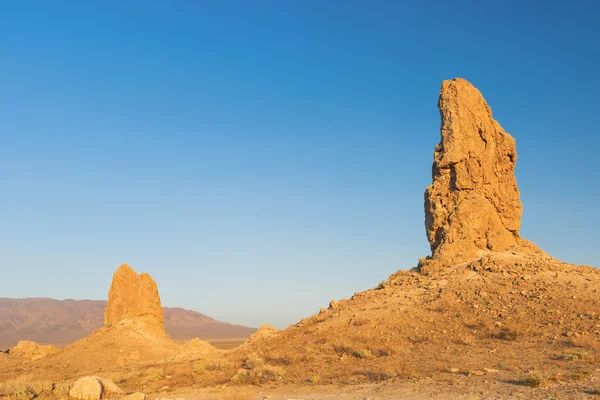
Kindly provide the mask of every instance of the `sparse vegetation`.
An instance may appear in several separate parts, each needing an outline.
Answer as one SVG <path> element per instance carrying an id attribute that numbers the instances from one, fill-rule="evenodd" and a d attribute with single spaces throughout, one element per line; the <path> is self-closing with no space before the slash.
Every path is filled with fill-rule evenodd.
<path id="1" fill-rule="evenodd" d="M 226 360 L 220 359 L 215 360 L 209 359 L 203 359 L 198 361 L 193 364 L 193 368 L 192 375 L 196 377 L 197 376 L 202 375 L 208 372 L 215 371 L 225 370 L 230 369 L 234 366 L 232 363 Z"/>
<path id="2" fill-rule="evenodd" d="M 353 371 L 353 375 L 357 376 L 361 376 L 365 377 L 367 382 L 374 383 L 378 383 L 389 379 L 393 376 L 381 370 L 356 370 L 358 371 Z"/>
<path id="3" fill-rule="evenodd" d="M 542 385 L 543 379 L 540 375 L 536 374 L 530 374 L 520 380 L 519 382 L 521 385 L 536 388 Z"/>
<path id="4" fill-rule="evenodd" d="M 148 381 L 157 381 L 163 379 L 165 375 L 164 373 L 164 369 L 163 368 L 155 367 L 151 367 L 144 372 L 145 378 Z"/>
<path id="5" fill-rule="evenodd" d="M 365 359 L 373 357 L 372 356 L 372 352 L 368 349 L 362 349 L 352 352 L 353 357 L 361 359 Z"/>

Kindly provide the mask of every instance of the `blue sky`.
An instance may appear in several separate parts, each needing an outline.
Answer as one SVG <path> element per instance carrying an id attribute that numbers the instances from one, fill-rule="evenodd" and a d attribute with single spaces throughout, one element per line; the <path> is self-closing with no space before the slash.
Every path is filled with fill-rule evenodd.
<path id="1" fill-rule="evenodd" d="M 442 80 L 464 76 L 482 91 L 498 120 L 517 140 L 519 159 L 516 173 L 524 204 L 522 235 L 563 261 L 598 266 L 600 262 L 599 164 L 600 50 L 599 6 L 597 2 L 487 1 L 256 1 L 127 1 L 4 2 L 0 6 L 0 222 L 0 297 L 106 298 L 112 272 L 123 262 L 156 278 L 164 305 L 192 308 L 221 320 L 255 326 L 268 322 L 280 328 L 316 312 L 330 301 L 372 287 L 398 269 L 408 269 L 430 252 L 424 231 L 423 191 L 431 181 L 432 152 L 440 137 L 437 97 Z"/>

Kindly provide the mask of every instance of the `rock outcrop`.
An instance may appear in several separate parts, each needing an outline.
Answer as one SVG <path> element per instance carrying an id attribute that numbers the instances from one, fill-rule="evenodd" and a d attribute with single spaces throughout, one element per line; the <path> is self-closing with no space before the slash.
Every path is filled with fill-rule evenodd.
<path id="1" fill-rule="evenodd" d="M 109 298 L 104 317 L 104 327 L 110 327 L 122 323 L 132 323 L 141 325 L 144 329 L 156 334 L 165 335 L 163 311 L 156 283 L 149 274 L 143 273 L 139 275 L 131 268 L 127 265 L 123 263 L 114 274 L 111 286 L 108 294 Z"/>
<path id="2" fill-rule="evenodd" d="M 45 346 L 31 341 L 19 341 L 15 347 L 11 348 L 9 352 L 10 354 L 35 360 L 42 358 L 55 353 L 60 350 L 54 346 L 50 345 Z"/>
<path id="3" fill-rule="evenodd" d="M 122 393 L 122 390 L 115 384 L 111 380 L 102 378 L 95 376 L 90 376 L 86 377 L 82 377 L 75 382 L 69 392 L 70 397 L 81 400 L 99 400 L 104 396 L 112 394 L 113 395 Z"/>
<path id="4" fill-rule="evenodd" d="M 268 324 L 264 324 L 254 333 L 247 339 L 245 343 L 249 344 L 256 341 L 273 335 L 277 333 L 278 329 Z"/>
<path id="5" fill-rule="evenodd" d="M 540 252 L 534 245 L 521 239 L 519 233 L 522 211 L 519 191 L 514 173 L 517 157 L 515 140 L 493 119 L 491 110 L 480 92 L 465 79 L 444 80 L 441 89 L 438 104 L 441 116 L 441 141 L 435 150 L 432 172 L 434 182 L 425 191 L 425 225 L 432 252 L 432 259 L 444 266 L 470 260 L 489 252 L 519 251 Z"/>

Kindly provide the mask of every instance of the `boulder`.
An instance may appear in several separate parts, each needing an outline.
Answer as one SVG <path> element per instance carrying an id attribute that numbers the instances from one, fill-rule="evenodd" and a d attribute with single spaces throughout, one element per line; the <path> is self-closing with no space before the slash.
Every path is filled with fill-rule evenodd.
<path id="1" fill-rule="evenodd" d="M 79 379 L 74 383 L 69 392 L 69 396 L 81 400 L 98 400 L 107 394 L 119 394 L 123 392 L 114 382 L 108 379 L 95 376 L 87 376 Z"/>
<path id="2" fill-rule="evenodd" d="M 73 385 L 69 392 L 69 396 L 76 399 L 85 400 L 100 400 L 104 392 L 104 388 L 101 381 L 96 377 L 84 377 L 77 380 Z"/>
<path id="3" fill-rule="evenodd" d="M 54 346 L 49 345 L 45 346 L 31 341 L 19 341 L 15 347 L 11 348 L 9 352 L 10 354 L 35 360 L 42 358 L 55 353 L 60 350 Z"/>

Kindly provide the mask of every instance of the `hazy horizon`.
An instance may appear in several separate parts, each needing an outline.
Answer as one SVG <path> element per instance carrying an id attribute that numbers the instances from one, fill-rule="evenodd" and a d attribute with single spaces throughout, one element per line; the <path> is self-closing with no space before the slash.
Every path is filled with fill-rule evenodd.
<path id="1" fill-rule="evenodd" d="M 106 300 L 113 272 L 122 263 L 151 274 L 158 284 L 163 306 L 188 308 L 224 322 L 256 327 L 268 323 L 281 329 L 326 307 L 329 302 L 375 286 L 397 270 L 410 268 L 430 252 L 424 229 L 423 191 L 431 182 L 432 153 L 440 138 L 437 98 L 442 80 L 464 77 L 482 92 L 499 123 L 516 139 L 518 156 L 516 174 L 524 207 L 521 235 L 558 259 L 572 263 L 600 266 L 600 215 L 596 205 L 600 190 L 596 150 L 600 143 L 596 114 L 600 104 L 598 4 L 594 2 L 490 3 L 468 1 L 438 4 L 387 2 L 287 2 L 261 1 L 262 7 L 231 1 L 171 4 L 106 2 L 52 3 L 11 2 L 0 6 L 0 114 L 0 167 L 4 171 L 0 237 L 0 297 L 38 297 Z"/>

